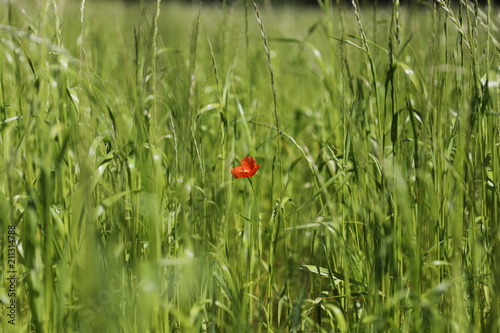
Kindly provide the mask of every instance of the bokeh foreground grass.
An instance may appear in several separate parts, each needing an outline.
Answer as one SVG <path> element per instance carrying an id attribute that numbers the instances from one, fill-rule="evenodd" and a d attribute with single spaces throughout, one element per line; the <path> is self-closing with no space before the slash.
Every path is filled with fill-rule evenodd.
<path id="1" fill-rule="evenodd" d="M 302 332 L 498 332 L 500 288 L 499 169 L 500 64 L 497 17 L 493 7 L 462 1 L 452 6 L 442 0 L 403 7 L 395 0 L 391 6 L 360 7 L 357 0 L 343 6 L 320 0 L 320 9 L 255 6 L 249 0 L 230 5 L 190 7 L 166 1 L 126 6 L 118 2 L 40 0 L 0 2 L 0 182 L 2 332 Z M 262 166 L 253 178 L 233 180 L 229 170 L 249 154 Z M 16 303 L 15 324 L 8 323 L 12 299 Z M 11 295 L 10 270 L 15 274 L 15 296 Z"/>

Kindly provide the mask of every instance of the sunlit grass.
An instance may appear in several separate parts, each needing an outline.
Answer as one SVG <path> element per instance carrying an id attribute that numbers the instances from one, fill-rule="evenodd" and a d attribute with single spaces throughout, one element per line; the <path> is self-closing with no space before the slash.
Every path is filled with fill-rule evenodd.
<path id="1" fill-rule="evenodd" d="M 354 2 L 342 5 L 320 1 L 320 8 L 269 7 L 244 1 L 234 4 L 191 6 L 156 1 L 134 6 L 107 2 L 42 0 L 37 2 L 0 1 L 0 218 L 2 225 L 0 298 L 4 315 L 12 298 L 17 305 L 15 326 L 3 316 L 1 326 L 8 332 L 238 332 L 394 332 L 494 332 L 499 329 L 500 255 L 498 222 L 499 64 L 496 17 L 492 8 L 461 4 L 451 8 L 446 2 L 406 6 L 367 7 Z M 8 226 L 16 226 L 16 296 L 9 297 Z M 234 179 L 229 171 L 250 154 L 261 166 L 252 178 Z"/>

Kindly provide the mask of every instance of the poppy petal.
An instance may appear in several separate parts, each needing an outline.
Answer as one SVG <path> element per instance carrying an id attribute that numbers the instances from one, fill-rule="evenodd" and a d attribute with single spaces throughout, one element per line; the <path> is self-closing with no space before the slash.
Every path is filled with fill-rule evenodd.
<path id="1" fill-rule="evenodd" d="M 251 170 L 255 169 L 256 161 L 253 157 L 249 156 L 247 156 L 243 158 L 240 163 L 243 168 L 247 170 Z"/>
<path id="2" fill-rule="evenodd" d="M 231 173 L 236 179 L 241 178 L 245 178 L 252 177 L 257 171 L 260 167 L 260 165 L 256 164 L 256 160 L 252 157 L 248 156 L 243 158 L 240 162 L 241 166 L 234 167 L 231 171 Z"/>
<path id="3" fill-rule="evenodd" d="M 231 170 L 231 174 L 237 179 L 240 178 L 244 178 L 245 176 L 245 170 L 241 166 L 237 166 Z"/>

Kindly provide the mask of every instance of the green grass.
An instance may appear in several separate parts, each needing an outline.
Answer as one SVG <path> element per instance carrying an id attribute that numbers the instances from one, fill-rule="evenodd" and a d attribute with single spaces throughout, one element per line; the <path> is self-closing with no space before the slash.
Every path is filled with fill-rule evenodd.
<path id="1" fill-rule="evenodd" d="M 495 39 L 500 23 L 491 5 L 432 3 L 367 7 L 354 2 L 338 6 L 338 2 L 320 1 L 320 9 L 258 6 L 249 1 L 218 5 L 187 6 L 168 1 L 125 5 L 119 2 L 40 0 L 36 1 L 0 1 L 0 192 L 1 332 L 495 332 L 499 330 L 500 268 L 499 192 L 500 43 Z M 254 178 L 234 180 L 229 171 L 246 155 L 254 156 L 261 166 Z M 16 301 L 15 325 L 8 323 L 9 303 Z M 14 297 L 10 295 L 9 276 L 14 268 L 17 280 Z M 16 259 L 13 268 L 9 257 L 15 225 Z"/>

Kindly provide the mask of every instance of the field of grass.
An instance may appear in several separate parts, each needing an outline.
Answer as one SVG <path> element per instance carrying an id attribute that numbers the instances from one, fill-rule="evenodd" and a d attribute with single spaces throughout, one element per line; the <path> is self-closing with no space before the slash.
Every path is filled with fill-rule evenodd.
<path id="1" fill-rule="evenodd" d="M 388 7 L 321 1 L 317 8 L 255 6 L 251 1 L 214 5 L 189 6 L 169 1 L 149 1 L 126 5 L 121 2 L 52 0 L 22 1 L 0 1 L 0 224 L 0 332 L 498 332 L 500 328 L 500 199 L 500 125 L 500 19 L 492 5 L 479 6 L 474 2 L 438 0 L 403 6 L 396 0 Z M 250 154 L 261 167 L 252 178 L 234 179 L 229 171 Z"/>

